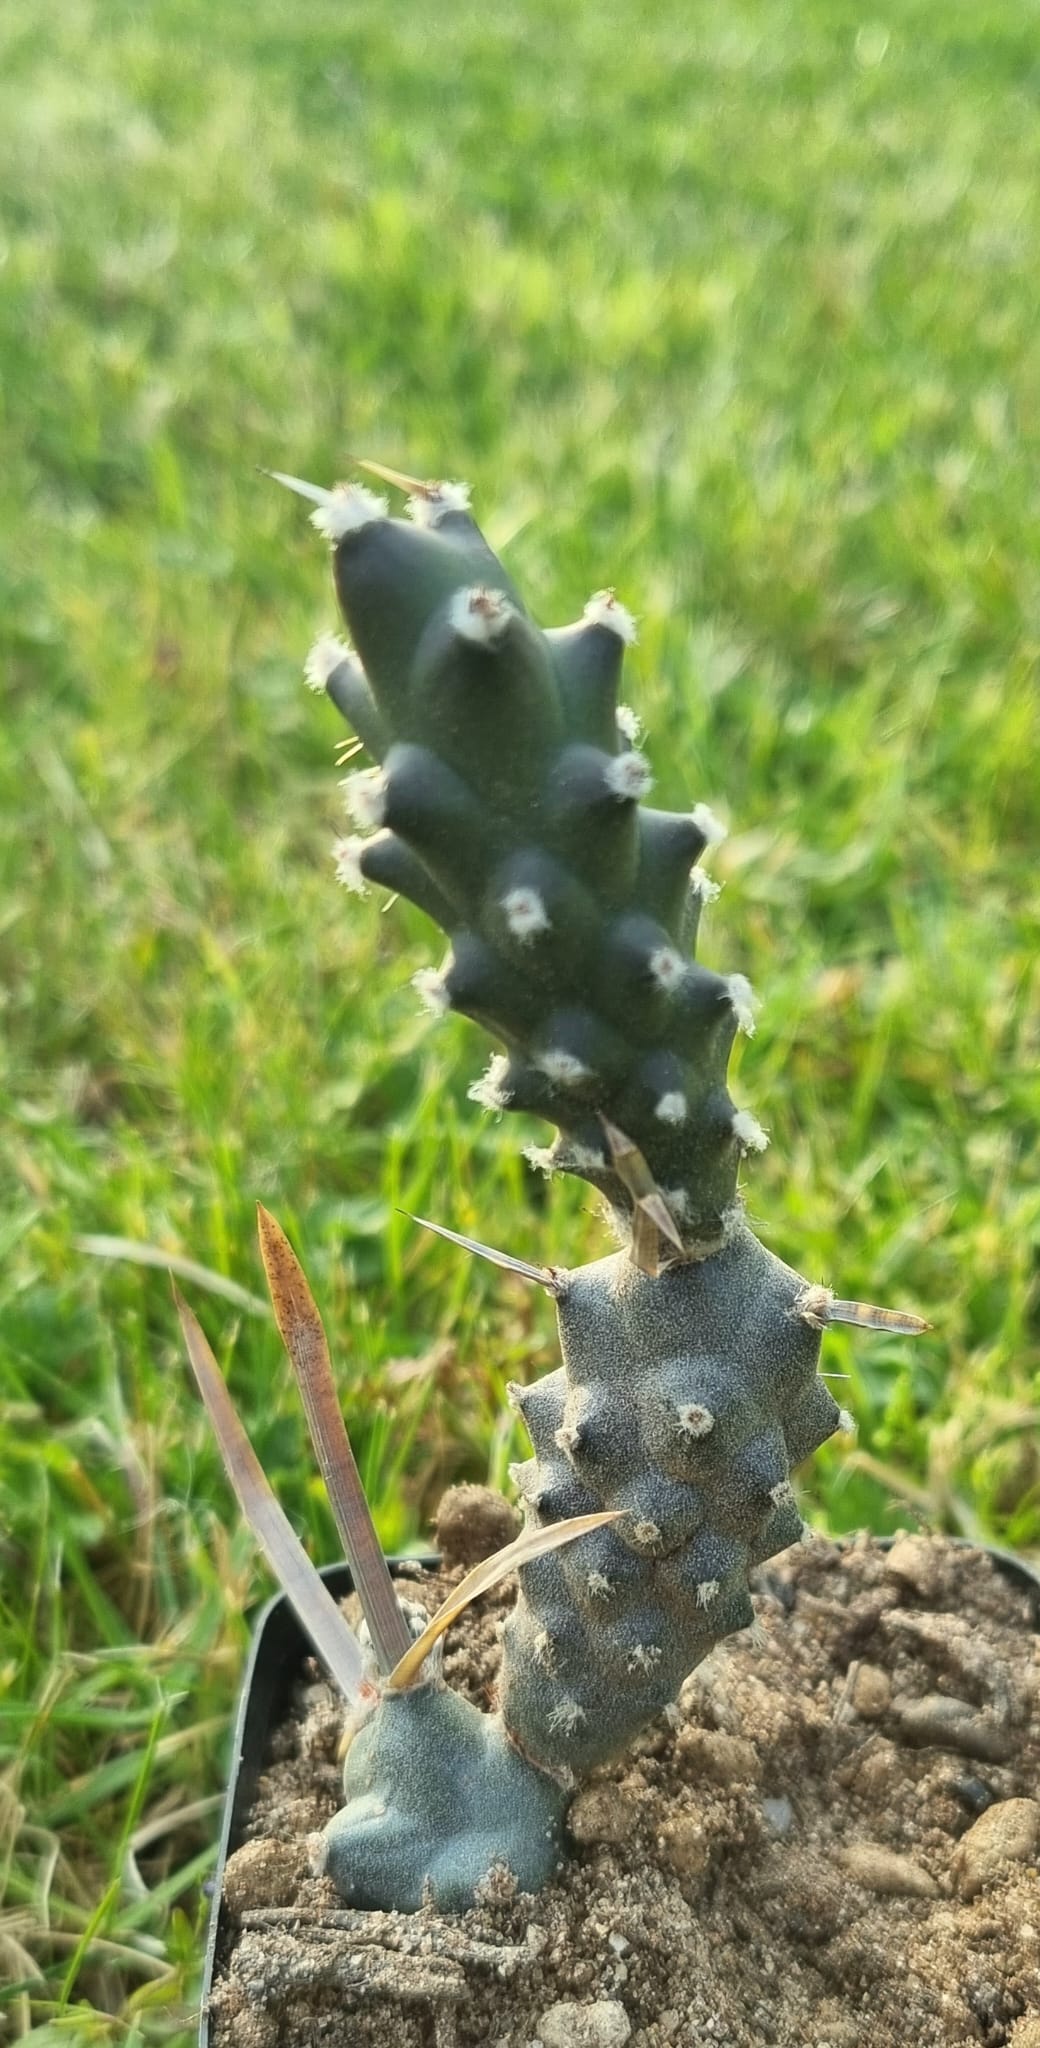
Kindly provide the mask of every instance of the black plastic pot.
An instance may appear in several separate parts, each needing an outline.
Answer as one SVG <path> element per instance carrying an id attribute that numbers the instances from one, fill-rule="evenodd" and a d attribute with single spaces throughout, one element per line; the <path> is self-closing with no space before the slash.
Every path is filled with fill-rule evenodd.
<path id="1" fill-rule="evenodd" d="M 254 1800 L 272 1732 L 285 1717 L 293 1687 L 311 1649 L 285 1596 L 276 1594 L 259 1614 L 240 1694 L 218 1856 L 214 1877 L 214 1895 L 206 1947 L 198 2048 L 209 2048 L 208 2005 L 217 1957 L 227 1926 L 222 1897 L 225 1862 L 243 1842 L 246 1818 Z M 964 1549 L 985 1549 L 1001 1571 L 1032 1597 L 1033 1626 L 1040 1632 L 1040 1574 L 1013 1553 L 964 1541 Z M 336 1598 L 343 1598 L 354 1589 L 350 1567 L 342 1563 L 323 1568 L 321 1576 Z M 436 1566 L 438 1557 L 429 1553 L 406 1559 L 390 1559 L 390 1569 L 395 1576 L 401 1565 Z M 881 1539 L 886 1548 L 895 1539 Z"/>
<path id="2" fill-rule="evenodd" d="M 257 1619 L 239 1696 L 217 1861 L 213 1879 L 214 1891 L 206 1944 L 198 2048 L 209 2048 L 209 1999 L 222 1938 L 228 1929 L 223 1900 L 224 1872 L 227 1860 L 242 1843 L 247 1816 L 255 1798 L 272 1732 L 285 1718 L 293 1688 L 311 1648 L 286 1597 L 278 1593 L 264 1606 Z M 335 1598 L 342 1599 L 354 1591 L 350 1565 L 340 1563 L 322 1568 L 320 1575 Z M 433 1552 L 389 1560 L 391 1574 L 397 1576 L 402 1565 L 435 1567 L 439 1560 Z"/>

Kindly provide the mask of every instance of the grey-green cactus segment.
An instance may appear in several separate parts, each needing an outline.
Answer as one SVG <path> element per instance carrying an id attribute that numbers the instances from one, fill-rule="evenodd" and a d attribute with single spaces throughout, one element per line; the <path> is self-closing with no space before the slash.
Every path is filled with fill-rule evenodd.
<path id="1" fill-rule="evenodd" d="M 521 1598 L 504 1631 L 501 1700 L 504 1717 L 526 1753 L 551 1767 L 588 1768 L 622 1751 L 644 1721 L 675 1698 L 686 1675 L 722 1637 L 753 1622 L 748 1569 L 797 1540 L 804 1528 L 790 1482 L 790 1469 L 835 1431 L 840 1411 L 816 1371 L 820 1338 L 798 1309 L 805 1283 L 741 1227 L 718 1255 L 649 1277 L 620 1254 L 564 1276 L 557 1303 L 564 1367 L 515 1395 L 536 1456 L 514 1471 L 531 1525 L 603 1507 L 626 1510 L 623 1520 L 521 1568 Z"/>
<path id="2" fill-rule="evenodd" d="M 465 1911 L 493 1870 L 508 1871 L 519 1891 L 536 1891 L 547 1883 L 563 1857 L 563 1814 L 567 1796 L 558 1783 L 524 1759 L 508 1739 L 501 1717 L 487 1715 L 437 1681 L 404 1692 L 388 1692 L 350 1744 L 344 1770 L 345 1804 L 323 1831 L 323 1867 L 346 1902 L 363 1909 L 414 1912 L 427 1900 L 442 1911 Z"/>
<path id="3" fill-rule="evenodd" d="M 546 1773 L 580 1772 L 618 1753 L 719 1640 L 753 1621 L 748 1571 L 803 1535 L 790 1472 L 839 1426 L 840 1412 L 819 1375 L 818 1293 L 759 1244 L 744 1222 L 735 1191 L 740 1157 L 767 1142 L 754 1117 L 731 1102 L 725 1076 L 735 1030 L 751 1027 L 751 992 L 741 976 L 709 973 L 691 958 L 701 908 L 715 891 L 694 864 L 715 832 L 710 813 L 648 810 L 649 771 L 617 699 L 629 618 L 610 593 L 600 593 L 577 626 L 542 633 L 532 622 L 457 491 L 429 487 L 415 504 L 416 523 L 394 520 L 363 491 L 321 517 L 335 547 L 336 585 L 357 653 L 330 661 L 326 687 L 382 765 L 351 780 L 347 797 L 368 836 L 339 849 L 343 879 L 380 881 L 420 904 L 451 937 L 447 967 L 421 978 L 429 1002 L 477 1018 L 505 1047 L 473 1094 L 490 1107 L 529 1110 L 559 1125 L 550 1163 L 590 1180 L 628 1222 L 639 1188 L 615 1170 L 618 1136 L 637 1147 L 681 1234 L 682 1251 L 653 1275 L 623 1252 L 574 1273 L 552 1269 L 564 1366 L 515 1394 L 535 1455 L 515 1470 L 529 1525 L 615 1508 L 621 1520 L 521 1568 L 519 1601 L 504 1629 L 500 1715 L 473 1744 L 514 1742 Z M 476 1818 L 462 1817 L 454 1850 L 456 1774 L 434 1729 L 430 1759 L 421 1759 L 423 1716 L 454 1711 L 417 1703 L 402 1813 L 387 1791 L 399 1766 L 383 1708 L 347 1759 L 351 1808 L 328 1829 L 329 1871 L 349 1896 L 417 1903 L 430 1865 L 445 1857 L 442 1898 L 469 1902 L 484 1812 L 483 1763 L 473 1771 Z M 505 1805 L 494 1821 L 519 1883 L 535 1883 L 512 1821 Z M 384 1837 L 398 1877 L 384 1875 Z M 417 1812 L 430 1846 L 413 1839 Z"/>
<path id="4" fill-rule="evenodd" d="M 388 518 L 367 492 L 344 494 L 344 519 L 330 519 L 337 589 L 356 652 L 329 662 L 325 687 L 381 765 L 347 778 L 347 802 L 368 837 L 343 842 L 342 878 L 378 881 L 417 902 L 451 937 L 451 955 L 443 971 L 423 977 L 428 1001 L 479 1020 L 505 1048 L 473 1094 L 490 1107 L 531 1111 L 560 1127 L 550 1164 L 585 1177 L 627 1218 L 633 1202 L 606 1156 L 601 1117 L 618 1126 L 641 1150 L 690 1249 L 721 1245 L 734 1222 L 737 1173 L 742 1154 L 766 1143 L 754 1119 L 736 1109 L 725 1087 L 729 1050 L 739 1025 L 750 1026 L 750 991 L 742 977 L 712 973 L 690 958 L 701 908 L 712 889 L 694 864 L 715 832 L 704 806 L 674 814 L 644 807 L 651 772 L 632 742 L 633 720 L 617 708 L 622 660 L 632 621 L 610 592 L 600 593 L 573 627 L 541 632 L 455 492 L 431 488 L 417 504 L 423 524 Z"/>

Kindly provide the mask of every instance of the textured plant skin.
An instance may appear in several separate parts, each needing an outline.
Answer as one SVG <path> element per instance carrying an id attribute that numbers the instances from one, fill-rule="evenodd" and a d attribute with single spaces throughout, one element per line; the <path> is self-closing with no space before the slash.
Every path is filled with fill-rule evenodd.
<path id="1" fill-rule="evenodd" d="M 819 1293 L 757 1243 L 736 1196 L 739 1161 L 766 1138 L 727 1093 L 725 1068 L 737 1026 L 751 1024 L 748 984 L 701 969 L 691 957 L 701 908 L 713 891 L 694 864 L 714 833 L 710 812 L 657 812 L 640 803 L 650 776 L 617 698 L 629 615 L 603 592 L 574 627 L 539 631 L 473 523 L 462 488 L 427 486 L 412 502 L 412 521 L 392 519 L 369 491 L 341 488 L 314 517 L 333 543 L 336 586 L 356 653 L 327 648 L 318 678 L 382 766 L 350 780 L 347 801 L 373 836 L 340 845 L 340 875 L 357 887 L 376 880 L 412 899 L 450 935 L 451 955 L 439 973 L 418 978 L 427 1002 L 474 1017 L 504 1046 L 475 1095 L 489 1107 L 534 1112 L 559 1126 L 548 1165 L 586 1178 L 605 1196 L 624 1240 L 632 1231 L 634 1196 L 609 1147 L 604 1119 L 636 1144 L 666 1202 L 682 1247 L 653 1275 L 622 1251 L 576 1272 L 555 1272 L 563 1368 L 513 1394 L 535 1455 L 514 1470 L 530 1525 L 602 1508 L 624 1509 L 624 1519 L 522 1569 L 520 1598 L 504 1632 L 500 1706 L 509 1739 L 541 1770 L 563 1778 L 617 1754 L 721 1638 L 752 1623 L 747 1571 L 803 1535 L 789 1472 L 837 1428 L 840 1412 L 818 1375 Z M 364 1730 L 364 1788 L 388 1804 L 388 1820 L 364 1823 L 384 1905 L 415 1902 L 411 1849 L 397 1879 L 389 1842 L 401 1836 L 398 1741 L 381 1735 L 382 1708 Z M 330 1829 L 330 1871 L 354 1870 L 353 1823 L 341 1814 Z M 432 1871 L 445 1846 L 435 1837 L 434 1799 L 422 1792 Z M 439 1741 L 433 1770 L 453 1782 L 461 1767 Z M 454 1877 L 443 1896 L 463 1903 L 467 1881 Z"/>
<path id="2" fill-rule="evenodd" d="M 360 1908 L 416 1911 L 427 1897 L 442 1911 L 465 1910 L 495 1867 L 506 1868 L 521 1891 L 540 1890 L 561 1862 L 565 1793 L 560 1785 L 525 1761 L 507 1738 L 501 1716 L 484 1714 L 436 1679 L 400 1693 L 390 1693 L 353 1738 L 344 1769 L 346 1804 L 326 1827 L 323 1839 L 323 1867 L 347 1902 Z"/>

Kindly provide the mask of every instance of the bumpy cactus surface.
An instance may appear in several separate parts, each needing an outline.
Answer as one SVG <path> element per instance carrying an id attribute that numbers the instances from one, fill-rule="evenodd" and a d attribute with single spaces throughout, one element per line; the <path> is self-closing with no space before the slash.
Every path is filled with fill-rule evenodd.
<path id="1" fill-rule="evenodd" d="M 333 544 L 336 587 L 353 646 L 321 641 L 307 665 L 379 764 L 349 776 L 345 796 L 360 833 L 337 846 L 339 877 L 357 890 L 374 881 L 411 898 L 450 936 L 447 964 L 416 979 L 428 1005 L 473 1017 L 502 1045 L 473 1095 L 488 1108 L 528 1111 L 557 1125 L 560 1136 L 538 1163 L 582 1176 L 604 1194 L 626 1248 L 576 1272 L 552 1268 L 564 1365 L 539 1383 L 513 1392 L 535 1455 L 514 1470 L 530 1525 L 606 1508 L 621 1511 L 618 1521 L 525 1566 L 502 1648 L 501 1709 L 505 1745 L 559 1783 L 619 1752 L 719 1639 L 753 1621 L 747 1572 L 803 1533 L 789 1472 L 837 1428 L 840 1412 L 816 1370 L 828 1298 L 763 1249 L 745 1223 L 736 1189 L 740 1159 L 767 1142 L 757 1122 L 728 1095 L 725 1070 L 736 1030 L 753 1026 L 753 996 L 743 976 L 714 974 L 692 959 L 700 911 L 715 891 L 697 861 L 720 830 L 704 805 L 679 814 L 646 807 L 651 775 L 617 691 L 633 621 L 610 591 L 594 596 L 577 625 L 541 631 L 474 523 L 464 486 L 416 487 L 404 521 L 363 486 L 316 492 L 314 522 Z M 328 1867 L 349 1897 L 405 1906 L 416 1903 L 414 1840 L 422 1837 L 434 1894 L 454 1905 L 472 1894 L 474 1858 L 449 1850 L 450 1885 L 433 1875 L 456 1816 L 421 1795 L 414 1826 L 402 1819 L 400 1703 L 374 1716 L 347 1761 L 348 1807 L 328 1831 Z M 532 1796 L 529 1833 L 547 1840 L 545 1811 Z M 394 1867 L 400 1837 L 411 1843 L 407 1875 Z M 440 1743 L 435 1765 L 451 1783 L 456 1768 Z"/>

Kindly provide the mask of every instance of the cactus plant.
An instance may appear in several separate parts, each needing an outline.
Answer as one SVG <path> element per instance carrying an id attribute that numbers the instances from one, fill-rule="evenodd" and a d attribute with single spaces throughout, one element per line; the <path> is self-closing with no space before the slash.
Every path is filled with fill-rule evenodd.
<path id="1" fill-rule="evenodd" d="M 651 772 L 618 691 L 633 619 L 611 590 L 597 593 L 576 625 L 541 631 L 473 520 L 464 485 L 414 482 L 366 465 L 409 492 L 408 518 L 390 517 L 387 500 L 362 484 L 326 490 L 277 475 L 314 504 L 313 522 L 332 546 L 336 587 L 352 643 L 319 641 L 306 673 L 349 721 L 376 763 L 347 777 L 345 799 L 358 831 L 336 845 L 337 874 L 354 891 L 376 882 L 415 902 L 450 939 L 447 962 L 415 977 L 425 1004 L 474 1018 L 500 1046 L 471 1096 L 487 1109 L 526 1112 L 558 1127 L 551 1150 L 533 1149 L 535 1164 L 583 1178 L 605 1199 L 621 1248 L 577 1271 L 490 1255 L 548 1288 L 556 1302 L 563 1365 L 533 1385 L 511 1389 L 534 1453 L 513 1471 L 535 1546 L 519 1568 L 519 1598 L 504 1630 L 499 1712 L 481 1717 L 413 1654 L 394 1672 L 387 1642 L 344 1767 L 346 1804 L 325 1832 L 325 1867 L 348 1902 L 413 1910 L 427 1893 L 444 1909 L 466 1906 L 496 1863 L 529 1889 L 546 1881 L 560 1856 L 563 1807 L 576 1775 L 619 1753 L 720 1639 L 753 1623 L 748 1571 L 805 1535 L 790 1473 L 846 1420 L 818 1372 L 821 1334 L 834 1319 L 920 1330 L 921 1320 L 836 1301 L 764 1249 L 746 1222 L 737 1183 L 742 1160 L 768 1143 L 758 1120 L 729 1096 L 725 1074 L 735 1033 L 754 1030 L 755 1000 L 744 976 L 708 971 L 693 956 L 699 919 L 717 891 L 698 862 L 722 830 L 703 803 L 682 814 L 648 807 Z"/>

